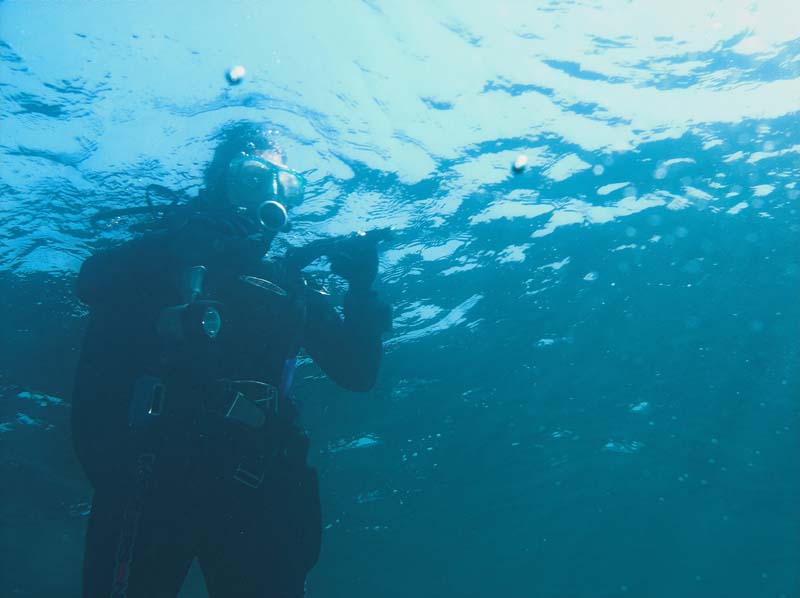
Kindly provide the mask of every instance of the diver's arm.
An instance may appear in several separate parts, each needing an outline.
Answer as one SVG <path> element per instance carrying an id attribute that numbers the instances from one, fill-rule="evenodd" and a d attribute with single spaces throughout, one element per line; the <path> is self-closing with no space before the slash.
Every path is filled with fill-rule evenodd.
<path id="1" fill-rule="evenodd" d="M 350 290 L 344 298 L 344 318 L 340 317 L 324 296 L 313 291 L 309 292 L 305 339 L 305 347 L 311 357 L 331 379 L 344 388 L 354 391 L 366 391 L 371 389 L 376 381 L 382 354 L 381 334 L 389 329 L 391 321 L 391 308 L 380 300 L 374 291 L 368 289 Z"/>

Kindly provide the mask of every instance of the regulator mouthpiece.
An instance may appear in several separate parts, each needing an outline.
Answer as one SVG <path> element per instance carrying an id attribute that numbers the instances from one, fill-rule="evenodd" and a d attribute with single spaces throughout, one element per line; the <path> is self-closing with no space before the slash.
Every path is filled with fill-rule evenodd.
<path id="1" fill-rule="evenodd" d="M 270 200 L 262 203 L 258 206 L 256 214 L 259 223 L 267 230 L 276 232 L 286 230 L 289 220 L 286 208 L 280 203 L 274 200 Z"/>

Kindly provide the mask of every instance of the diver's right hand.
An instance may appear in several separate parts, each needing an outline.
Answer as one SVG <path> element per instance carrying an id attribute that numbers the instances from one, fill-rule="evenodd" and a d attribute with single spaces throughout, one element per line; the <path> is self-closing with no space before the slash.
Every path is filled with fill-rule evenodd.
<path id="1" fill-rule="evenodd" d="M 338 241 L 327 254 L 333 273 L 346 279 L 350 284 L 350 288 L 354 290 L 368 290 L 377 276 L 378 270 L 378 253 L 375 241 L 363 233 L 358 233 Z"/>

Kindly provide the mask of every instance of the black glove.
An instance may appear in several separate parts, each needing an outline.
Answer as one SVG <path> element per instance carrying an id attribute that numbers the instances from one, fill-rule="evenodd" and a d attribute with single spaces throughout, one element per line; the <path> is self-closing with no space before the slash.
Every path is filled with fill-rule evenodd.
<path id="1" fill-rule="evenodd" d="M 377 276 L 378 268 L 378 254 L 376 241 L 363 233 L 358 233 L 349 237 L 339 240 L 335 244 L 327 253 L 333 273 L 346 279 L 350 284 L 351 290 L 368 290 Z"/>
<path id="2" fill-rule="evenodd" d="M 392 327 L 393 311 L 390 305 L 382 301 L 374 291 L 356 292 L 350 291 L 344 297 L 344 313 L 347 320 L 356 323 L 356 327 L 369 333 L 377 332 L 378 334 L 390 331 Z"/>

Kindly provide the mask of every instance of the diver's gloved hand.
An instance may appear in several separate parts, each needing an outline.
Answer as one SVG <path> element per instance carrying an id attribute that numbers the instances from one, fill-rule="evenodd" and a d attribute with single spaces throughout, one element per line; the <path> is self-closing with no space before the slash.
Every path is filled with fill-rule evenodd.
<path id="1" fill-rule="evenodd" d="M 367 289 L 360 291 L 351 289 L 344 297 L 344 313 L 347 321 L 354 324 L 355 328 L 369 335 L 379 335 L 392 329 L 393 310 L 391 306 L 380 299 L 375 291 Z"/>
<path id="2" fill-rule="evenodd" d="M 378 271 L 378 253 L 375 241 L 363 233 L 359 233 L 338 241 L 335 245 L 327 254 L 333 273 L 346 279 L 350 284 L 350 290 L 368 290 L 376 278 Z"/>

